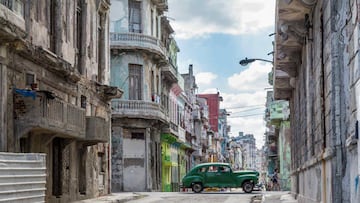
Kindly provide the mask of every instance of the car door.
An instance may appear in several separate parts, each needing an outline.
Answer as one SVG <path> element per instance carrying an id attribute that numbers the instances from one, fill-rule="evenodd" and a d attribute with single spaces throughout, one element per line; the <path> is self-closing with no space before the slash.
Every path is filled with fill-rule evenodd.
<path id="1" fill-rule="evenodd" d="M 236 181 L 234 176 L 233 175 L 231 168 L 228 166 L 220 166 L 219 169 L 218 173 L 219 173 L 218 177 L 221 177 L 218 180 L 219 183 L 221 187 L 235 187 L 235 181 Z"/>
<path id="2" fill-rule="evenodd" d="M 205 181 L 204 186 L 207 187 L 218 187 L 219 183 L 219 179 L 218 166 L 209 166 L 205 174 Z"/>

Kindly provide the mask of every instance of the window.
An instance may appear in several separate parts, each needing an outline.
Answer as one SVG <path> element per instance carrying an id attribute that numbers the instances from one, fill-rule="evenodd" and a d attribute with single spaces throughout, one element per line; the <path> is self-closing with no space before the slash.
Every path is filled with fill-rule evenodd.
<path id="1" fill-rule="evenodd" d="M 204 167 L 202 167 L 198 169 L 199 174 L 200 173 L 202 173 L 206 172 L 206 169 L 208 168 Z"/>
<path id="2" fill-rule="evenodd" d="M 131 133 L 131 139 L 137 139 L 144 140 L 145 138 L 144 133 L 133 133 L 135 132 Z"/>
<path id="3" fill-rule="evenodd" d="M 80 73 L 83 73 L 82 67 L 81 67 L 82 49 L 82 0 L 77 0 L 76 15 L 76 40 L 77 58 L 77 66 Z"/>
<path id="4" fill-rule="evenodd" d="M 56 34 L 55 30 L 56 26 L 56 20 L 57 20 L 55 16 L 56 8 L 56 0 L 51 0 L 50 3 L 50 13 L 49 17 L 50 21 L 49 22 L 49 26 L 48 28 L 50 33 L 49 38 L 50 36 L 50 48 L 49 46 L 51 52 L 55 53 L 56 45 Z"/>
<path id="5" fill-rule="evenodd" d="M 214 173 L 218 172 L 218 166 L 210 166 L 207 172 Z"/>
<path id="6" fill-rule="evenodd" d="M 155 10 L 151 9 L 151 18 L 150 16 L 151 20 L 151 36 L 155 35 L 154 34 L 154 11 Z"/>
<path id="7" fill-rule="evenodd" d="M 104 48 L 104 42 L 105 28 L 104 30 L 105 24 L 105 17 L 104 13 L 100 12 L 99 12 L 97 17 L 98 21 L 97 36 L 97 51 L 98 69 L 98 77 L 97 79 L 99 83 L 103 82 L 104 66 L 105 65 L 103 61 L 104 61 L 104 56 L 103 54 L 105 53 Z"/>
<path id="8" fill-rule="evenodd" d="M 85 96 L 81 95 L 81 105 L 80 103 L 81 107 L 82 108 L 86 109 L 87 101 L 86 102 L 87 98 Z"/>
<path id="9" fill-rule="evenodd" d="M 133 0 L 130 0 L 129 3 L 129 32 L 139 33 L 143 32 L 141 30 L 141 2 Z"/>
<path id="10" fill-rule="evenodd" d="M 35 83 L 35 75 L 32 73 L 26 73 L 26 78 L 25 82 L 26 84 L 24 85 L 29 86 L 30 86 Z"/>
<path id="11" fill-rule="evenodd" d="M 225 173 L 226 173 L 230 172 L 230 168 L 226 166 L 222 166 L 221 168 L 220 166 L 220 172 Z"/>
<path id="12" fill-rule="evenodd" d="M 140 65 L 133 64 L 129 64 L 129 99 L 132 100 L 141 100 L 142 98 L 142 66 Z"/>

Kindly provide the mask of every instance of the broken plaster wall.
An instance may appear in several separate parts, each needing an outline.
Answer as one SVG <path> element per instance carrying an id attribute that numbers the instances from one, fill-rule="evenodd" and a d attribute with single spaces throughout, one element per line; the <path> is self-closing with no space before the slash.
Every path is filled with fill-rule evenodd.
<path id="1" fill-rule="evenodd" d="M 1 151 L 18 152 L 46 152 L 47 158 L 47 202 L 67 202 L 109 194 L 109 159 L 109 145 L 105 143 L 87 143 L 77 137 L 71 137 L 65 133 L 61 133 L 51 130 L 51 126 L 45 129 L 24 129 L 24 133 L 19 135 L 14 134 L 16 126 L 14 120 L 16 119 L 13 114 L 14 106 L 14 88 L 23 89 L 30 89 L 30 85 L 26 83 L 26 73 L 32 74 L 38 90 L 51 92 L 56 100 L 81 108 L 81 96 L 85 96 L 86 100 L 84 108 L 87 116 L 103 118 L 110 123 L 110 111 L 108 101 L 104 100 L 96 84 L 92 80 L 98 78 L 92 75 L 98 75 L 101 68 L 102 74 L 101 84 L 107 84 L 109 76 L 108 63 L 106 63 L 108 55 L 108 44 L 107 33 L 99 38 L 95 35 L 98 28 L 98 12 L 102 12 L 105 17 L 102 30 L 107 32 L 108 21 L 106 17 L 108 16 L 107 1 L 100 1 L 90 0 L 81 6 L 84 15 L 82 27 L 83 32 L 82 55 L 83 61 L 80 65 L 77 60 L 75 14 L 76 1 L 25 1 L 23 21 L 25 26 L 26 36 L 19 41 L 10 41 L 5 45 L 0 41 L 0 77 L 1 89 L 0 116 L 5 122 L 1 124 Z M 62 194 L 57 198 L 52 194 L 53 182 L 53 170 L 59 169 L 53 166 L 53 144 L 59 140 L 63 142 L 61 150 L 63 154 L 60 167 L 63 172 L 61 183 Z M 85 191 L 80 194 L 79 189 L 79 159 L 79 150 L 85 151 L 84 157 L 86 168 L 84 173 L 86 182 Z M 55 25 L 56 29 L 55 49 L 52 48 L 49 28 L 51 19 L 56 19 Z M 50 2 L 56 2 L 55 14 L 50 12 Z M 104 54 L 101 67 L 98 62 L 99 52 Z M 110 129 L 101 132 L 109 136 Z M 78 72 L 81 68 L 85 70 L 82 74 Z M 41 58 L 46 55 L 50 55 L 47 59 Z"/>
<path id="2" fill-rule="evenodd" d="M 292 117 L 292 149 L 297 149 L 292 158 L 294 177 L 293 191 L 298 194 L 298 202 L 359 202 L 358 184 L 359 180 L 359 167 L 358 156 L 359 146 L 356 136 L 356 121 L 359 120 L 357 105 L 359 95 L 357 89 L 359 76 L 358 66 L 359 60 L 358 53 L 359 35 L 358 18 L 359 4 L 355 0 L 339 1 L 333 1 L 319 0 L 311 14 L 311 22 L 310 35 L 302 53 L 303 59 L 295 84 L 295 90 L 292 97 L 291 108 L 294 113 Z"/>
<path id="3" fill-rule="evenodd" d="M 129 70 L 128 68 L 129 64 L 136 64 L 142 66 L 142 77 L 143 85 L 142 89 L 143 93 L 143 100 L 147 101 L 151 101 L 152 97 L 152 92 L 151 88 L 153 87 L 155 92 L 161 92 L 161 90 L 157 90 L 157 88 L 161 89 L 162 85 L 161 79 L 161 70 L 154 61 L 149 58 L 149 55 L 139 52 L 125 52 L 121 54 L 116 54 L 112 53 L 111 62 L 111 75 L 113 76 L 111 79 L 111 85 L 116 86 L 119 88 L 124 90 L 124 95 L 123 93 L 122 99 L 129 99 Z M 160 85 L 156 85 L 158 79 L 159 79 L 158 84 Z M 152 72 L 154 77 L 152 81 Z"/>

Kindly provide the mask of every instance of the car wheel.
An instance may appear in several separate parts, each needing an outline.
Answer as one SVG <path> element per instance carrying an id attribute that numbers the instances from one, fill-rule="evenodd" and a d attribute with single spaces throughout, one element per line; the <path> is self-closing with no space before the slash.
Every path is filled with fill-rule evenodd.
<path id="1" fill-rule="evenodd" d="M 242 187 L 244 192 L 247 193 L 251 193 L 253 191 L 253 187 L 254 187 L 253 183 L 249 181 L 248 181 L 244 183 Z"/>
<path id="2" fill-rule="evenodd" d="M 201 183 L 195 183 L 192 185 L 192 189 L 194 191 L 192 192 L 199 193 L 203 190 L 203 187 Z"/>

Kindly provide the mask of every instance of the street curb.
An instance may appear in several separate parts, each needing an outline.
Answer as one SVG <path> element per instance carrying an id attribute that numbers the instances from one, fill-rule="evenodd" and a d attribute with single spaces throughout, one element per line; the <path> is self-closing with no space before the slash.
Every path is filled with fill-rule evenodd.
<path id="1" fill-rule="evenodd" d="M 125 203 L 129 201 L 141 199 L 146 197 L 149 195 L 137 194 L 139 193 L 134 193 L 134 196 L 129 197 L 122 199 L 113 200 L 111 203 Z"/>
<path id="2" fill-rule="evenodd" d="M 259 203 L 263 202 L 264 196 L 265 195 L 256 195 L 251 198 L 251 203 Z"/>

